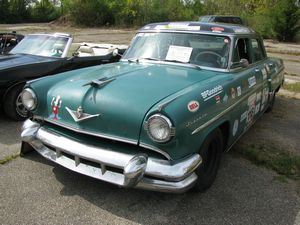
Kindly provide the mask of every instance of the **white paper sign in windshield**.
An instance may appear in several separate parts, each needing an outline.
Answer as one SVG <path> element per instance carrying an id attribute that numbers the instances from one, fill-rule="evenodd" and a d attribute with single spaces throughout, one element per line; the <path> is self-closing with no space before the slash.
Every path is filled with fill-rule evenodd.
<path id="1" fill-rule="evenodd" d="M 187 47 L 178 46 L 170 45 L 166 58 L 166 60 L 174 60 L 184 62 L 189 62 L 190 60 L 190 58 L 193 48 Z"/>

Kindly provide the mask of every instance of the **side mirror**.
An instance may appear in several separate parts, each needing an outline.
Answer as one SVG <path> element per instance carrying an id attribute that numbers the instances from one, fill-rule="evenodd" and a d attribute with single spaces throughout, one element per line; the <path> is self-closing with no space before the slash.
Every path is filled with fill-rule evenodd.
<path id="1" fill-rule="evenodd" d="M 242 68 L 245 68 L 249 66 L 249 61 L 247 59 L 243 58 L 242 58 L 239 63 Z"/>
<path id="2" fill-rule="evenodd" d="M 113 57 L 115 57 L 119 55 L 120 55 L 118 49 L 116 49 L 118 48 L 114 49 L 112 53 Z"/>
<path id="3" fill-rule="evenodd" d="M 245 68 L 249 66 L 249 61 L 247 59 L 243 58 L 238 62 L 236 62 L 232 63 L 230 68 L 235 68 L 240 67 Z"/>

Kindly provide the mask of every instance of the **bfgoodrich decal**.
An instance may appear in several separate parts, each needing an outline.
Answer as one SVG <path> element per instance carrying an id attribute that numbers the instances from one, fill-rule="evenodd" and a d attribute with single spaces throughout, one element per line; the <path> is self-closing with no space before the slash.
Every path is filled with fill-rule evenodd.
<path id="1" fill-rule="evenodd" d="M 201 93 L 201 95 L 204 100 L 205 101 L 209 100 L 209 99 L 214 97 L 219 94 L 223 91 L 223 87 L 220 85 L 215 86 L 214 88 L 206 90 Z"/>

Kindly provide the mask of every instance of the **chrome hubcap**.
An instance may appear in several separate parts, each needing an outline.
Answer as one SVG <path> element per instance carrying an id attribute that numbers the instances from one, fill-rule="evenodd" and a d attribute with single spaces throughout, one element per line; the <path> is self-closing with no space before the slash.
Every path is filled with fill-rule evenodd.
<path id="1" fill-rule="evenodd" d="M 17 98 L 16 101 L 16 111 L 19 115 L 23 117 L 27 117 L 28 111 L 25 107 L 22 102 L 21 95 L 21 93 L 20 93 Z"/>

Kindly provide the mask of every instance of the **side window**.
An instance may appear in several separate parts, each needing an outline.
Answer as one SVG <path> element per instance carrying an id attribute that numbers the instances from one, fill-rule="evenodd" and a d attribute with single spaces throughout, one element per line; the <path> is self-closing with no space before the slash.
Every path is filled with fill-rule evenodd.
<path id="1" fill-rule="evenodd" d="M 256 62 L 261 60 L 265 58 L 264 53 L 262 49 L 261 42 L 256 39 L 251 39 L 251 43 L 253 52 L 253 57 L 254 57 L 253 61 Z"/>
<path id="2" fill-rule="evenodd" d="M 237 63 L 240 62 L 241 59 L 247 59 L 250 64 L 251 62 L 250 58 L 249 43 L 249 39 L 245 38 L 241 38 L 237 40 L 234 50 L 233 55 L 233 63 Z"/>

